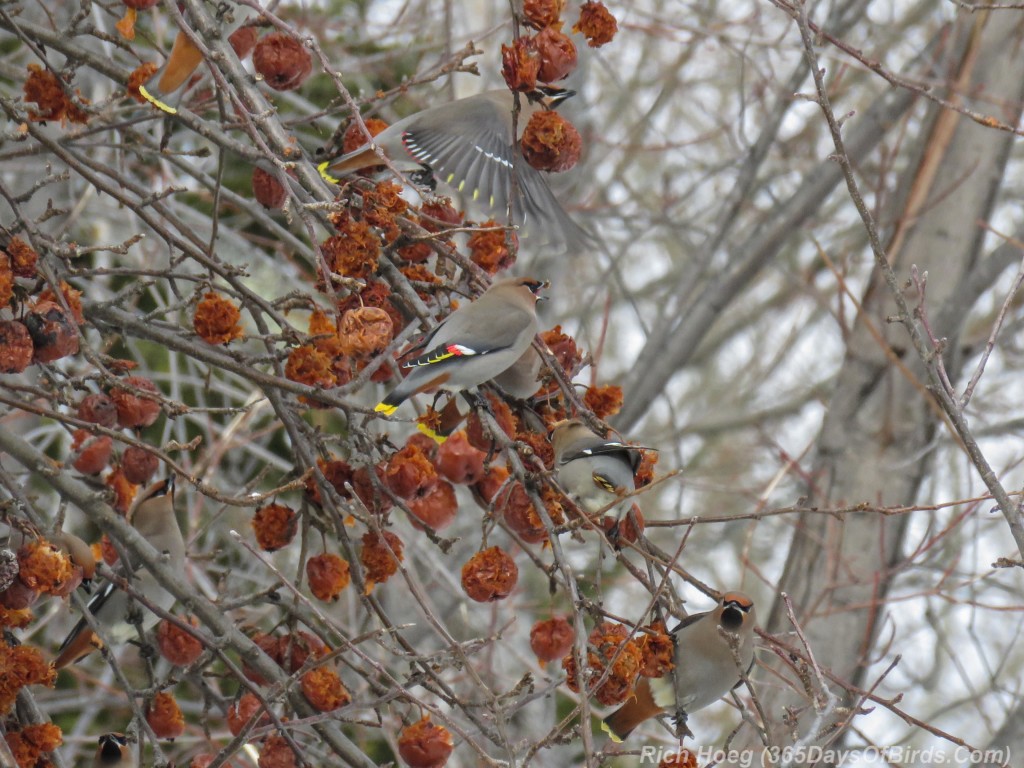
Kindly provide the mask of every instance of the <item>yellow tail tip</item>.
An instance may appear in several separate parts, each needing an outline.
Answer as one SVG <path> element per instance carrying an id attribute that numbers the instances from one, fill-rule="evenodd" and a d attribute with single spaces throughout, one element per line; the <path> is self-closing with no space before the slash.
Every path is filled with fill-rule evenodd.
<path id="1" fill-rule="evenodd" d="M 606 722 L 602 721 L 601 725 L 601 729 L 608 734 L 613 742 L 618 744 L 623 743 L 623 739 L 613 732 L 611 728 Z"/>
<path id="2" fill-rule="evenodd" d="M 177 109 L 161 101 L 151 94 L 149 92 L 144 86 L 140 86 L 139 89 L 140 94 L 150 103 L 165 112 L 172 115 L 177 114 Z"/>
<path id="3" fill-rule="evenodd" d="M 375 406 L 374 411 L 377 412 L 382 413 L 386 416 L 392 415 L 397 409 L 397 405 L 391 405 L 387 403 L 382 401 Z"/>
<path id="4" fill-rule="evenodd" d="M 439 445 L 443 444 L 448 439 L 448 435 L 443 435 L 435 431 L 425 424 L 419 423 L 417 426 L 417 430 L 423 434 L 429 437 Z"/>
<path id="5" fill-rule="evenodd" d="M 321 177 L 328 182 L 334 184 L 338 184 L 339 180 L 328 173 L 329 168 L 331 164 L 331 161 L 324 161 L 317 166 L 317 169 Z"/>

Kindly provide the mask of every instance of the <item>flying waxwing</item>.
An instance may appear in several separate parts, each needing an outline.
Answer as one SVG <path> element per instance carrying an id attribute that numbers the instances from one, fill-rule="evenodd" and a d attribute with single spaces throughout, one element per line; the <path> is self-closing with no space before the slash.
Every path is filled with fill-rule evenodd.
<path id="1" fill-rule="evenodd" d="M 98 637 L 83 617 L 62 644 L 54 664 L 57 670 L 77 661 L 106 642 L 122 643 L 137 635 L 135 627 L 128 618 L 135 601 L 125 592 L 110 582 L 88 602 L 88 609 L 100 628 L 102 637 Z M 174 513 L 173 500 L 174 481 L 172 476 L 167 480 L 156 483 L 140 492 L 126 517 L 136 530 L 159 552 L 167 554 L 167 567 L 181 572 L 185 558 L 185 544 Z M 154 577 L 144 569 L 138 569 L 130 575 L 131 588 L 159 608 L 168 611 L 176 599 L 160 586 Z M 142 629 L 147 631 L 157 624 L 159 617 L 154 613 L 142 607 Z"/>
<path id="2" fill-rule="evenodd" d="M 674 669 L 662 678 L 640 678 L 630 699 L 603 721 L 603 727 L 615 742 L 620 742 L 643 721 L 667 711 L 676 717 L 677 728 L 688 734 L 685 717 L 719 699 L 740 683 L 740 669 L 749 671 L 753 663 L 753 631 L 756 620 L 755 610 L 751 599 L 743 593 L 730 592 L 723 595 L 717 607 L 711 611 L 688 616 L 671 634 L 674 644 Z M 738 637 L 739 667 L 728 640 L 719 631 L 718 627 Z"/>
<path id="3" fill-rule="evenodd" d="M 513 93 L 507 89 L 498 89 L 429 108 L 397 121 L 373 138 L 372 142 L 335 160 L 322 163 L 317 167 L 324 178 L 333 183 L 346 174 L 381 164 L 376 147 L 400 170 L 428 170 L 437 179 L 485 204 L 499 221 L 506 218 L 511 207 L 514 222 L 543 242 L 558 242 L 577 250 L 592 241 L 591 235 L 572 220 L 552 193 L 542 173 L 531 166 L 517 149 L 513 134 Z M 515 124 L 520 137 L 532 114 L 543 109 L 553 109 L 576 92 L 552 86 L 541 86 L 520 98 L 521 111 Z M 513 195 L 513 166 L 517 187 Z"/>
<path id="4" fill-rule="evenodd" d="M 497 376 L 515 363 L 527 349 L 538 331 L 536 310 L 537 294 L 547 284 L 530 278 L 511 278 L 496 282 L 476 300 L 457 309 L 420 342 L 415 349 L 427 351 L 401 365 L 410 371 L 406 378 L 375 407 L 375 411 L 390 415 L 408 398 L 420 392 L 437 389 L 457 392 L 477 386 Z"/>
<path id="5" fill-rule="evenodd" d="M 98 739 L 98 744 L 92 764 L 94 768 L 128 768 L 133 765 L 132 753 L 125 736 L 119 733 L 109 733 L 101 735 Z"/>
<path id="6" fill-rule="evenodd" d="M 555 425 L 551 436 L 557 480 L 563 491 L 588 513 L 593 514 L 608 508 L 623 496 L 635 491 L 634 477 L 643 455 L 636 446 L 629 446 L 619 441 L 602 438 L 591 430 L 581 419 L 560 421 Z"/>

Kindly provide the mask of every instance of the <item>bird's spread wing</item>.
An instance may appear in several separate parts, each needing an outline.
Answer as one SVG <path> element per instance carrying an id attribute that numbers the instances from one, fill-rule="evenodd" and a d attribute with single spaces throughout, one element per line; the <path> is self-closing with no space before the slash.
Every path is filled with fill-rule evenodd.
<path id="1" fill-rule="evenodd" d="M 440 180 L 490 207 L 499 220 L 507 217 L 511 208 L 513 223 L 525 226 L 527 237 L 531 232 L 543 240 L 554 240 L 572 246 L 582 246 L 593 240 L 591 235 L 571 219 L 551 191 L 542 173 L 529 165 L 521 155 L 516 159 L 512 135 L 484 127 L 453 133 L 449 125 L 411 127 L 403 133 L 403 143 L 409 153 L 416 161 L 429 166 Z M 512 194 L 513 162 L 517 184 L 516 195 Z"/>

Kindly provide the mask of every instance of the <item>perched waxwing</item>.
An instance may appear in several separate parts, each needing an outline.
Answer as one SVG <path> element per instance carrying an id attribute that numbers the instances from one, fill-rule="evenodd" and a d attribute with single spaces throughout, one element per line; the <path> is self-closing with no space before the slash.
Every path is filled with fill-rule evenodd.
<path id="1" fill-rule="evenodd" d="M 203 61 L 202 53 L 191 41 L 183 31 L 179 30 L 173 43 L 171 52 L 163 66 L 143 85 L 139 87 L 140 94 L 149 102 L 168 114 L 177 114 L 177 109 L 166 102 L 168 97 L 188 81 L 191 76 Z"/>
<path id="2" fill-rule="evenodd" d="M 374 137 L 371 143 L 331 161 L 322 162 L 318 168 L 324 178 L 333 183 L 346 174 L 381 164 L 376 147 L 400 170 L 428 170 L 437 179 L 483 203 L 499 220 L 507 218 L 510 207 L 514 222 L 543 242 L 556 242 L 578 249 L 592 241 L 590 234 L 571 219 L 552 192 L 541 172 L 531 166 L 517 149 L 513 133 L 513 93 L 507 89 L 499 89 L 431 107 L 396 122 Z M 521 96 L 516 128 L 520 137 L 533 112 L 553 109 L 576 93 L 556 86 L 542 86 Z"/>
<path id="3" fill-rule="evenodd" d="M 101 630 L 101 638 L 97 636 L 84 618 L 80 620 L 62 644 L 54 666 L 59 669 L 79 660 L 106 642 L 122 643 L 137 635 L 136 629 L 129 619 L 134 600 L 113 582 L 109 583 L 89 601 L 88 609 Z M 185 546 L 183 537 L 175 516 L 173 504 L 173 474 L 168 480 L 158 482 L 140 492 L 127 515 L 128 522 L 159 552 L 166 554 L 169 568 L 180 571 L 184 566 Z M 167 610 L 174 604 L 175 598 L 160 586 L 154 577 L 146 570 L 128 568 L 124 572 L 129 578 L 133 589 L 159 608 Z M 157 624 L 159 616 L 143 607 L 141 627 L 147 631 Z"/>
<path id="4" fill-rule="evenodd" d="M 116 733 L 102 734 L 98 739 L 98 744 L 92 764 L 94 768 L 127 768 L 133 764 L 132 753 L 124 734 Z"/>
<path id="5" fill-rule="evenodd" d="M 547 284 L 530 278 L 510 278 L 495 283 L 475 301 L 461 307 L 450 315 L 417 345 L 416 350 L 427 350 L 401 366 L 410 371 L 406 378 L 375 407 L 375 411 L 390 415 L 408 398 L 418 393 L 438 389 L 456 392 L 475 387 L 497 376 L 515 363 L 530 345 L 538 331 L 536 308 L 538 293 Z"/>
<path id="6" fill-rule="evenodd" d="M 725 593 L 714 610 L 688 616 L 671 634 L 674 644 L 674 669 L 662 678 L 640 678 L 630 699 L 603 721 L 603 727 L 617 743 L 626 738 L 641 722 L 665 712 L 674 715 L 678 729 L 686 735 L 686 716 L 716 701 L 740 684 L 741 670 L 749 671 L 753 663 L 753 633 L 756 617 L 752 600 L 742 592 Z M 737 637 L 738 664 L 728 640 L 718 628 Z"/>
<path id="7" fill-rule="evenodd" d="M 591 430 L 581 419 L 559 421 L 554 427 L 551 436 L 557 480 L 563 491 L 588 513 L 593 514 L 608 508 L 624 496 L 635 491 L 635 473 L 643 456 L 637 446 L 629 446 L 619 441 L 602 438 Z"/>

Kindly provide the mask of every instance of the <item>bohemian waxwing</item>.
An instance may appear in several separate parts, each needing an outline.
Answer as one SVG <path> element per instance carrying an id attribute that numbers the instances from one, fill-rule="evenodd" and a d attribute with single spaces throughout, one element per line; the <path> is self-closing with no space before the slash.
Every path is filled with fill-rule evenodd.
<path id="1" fill-rule="evenodd" d="M 127 768 L 134 764 L 132 752 L 123 733 L 108 733 L 101 735 L 98 739 L 98 744 L 93 761 L 93 768 Z"/>
<path id="2" fill-rule="evenodd" d="M 546 284 L 530 278 L 510 278 L 495 283 L 475 301 L 461 307 L 450 315 L 418 344 L 416 349 L 428 351 L 401 365 L 411 373 L 375 407 L 375 411 L 390 415 L 408 398 L 420 392 L 437 389 L 459 392 L 479 385 L 493 378 L 514 364 L 530 345 L 538 330 L 536 310 L 537 294 Z"/>
<path id="3" fill-rule="evenodd" d="M 619 441 L 606 439 L 593 432 L 581 419 L 559 421 L 554 427 L 551 436 L 554 453 L 554 466 L 558 483 L 563 491 L 585 511 L 592 514 L 608 508 L 623 497 L 635 490 L 635 473 L 643 456 L 637 446 L 627 445 Z"/>
<path id="4" fill-rule="evenodd" d="M 640 678 L 630 699 L 603 721 L 603 727 L 615 742 L 620 742 L 643 721 L 665 712 L 672 714 L 681 733 L 689 733 L 686 724 L 686 716 L 716 701 L 740 684 L 740 670 L 750 671 L 753 663 L 753 631 L 756 620 L 755 610 L 751 599 L 742 592 L 725 593 L 714 610 L 688 616 L 671 634 L 674 644 L 674 669 L 662 678 Z M 737 636 L 739 665 L 728 640 L 719 632 L 719 628 Z"/>
<path id="5" fill-rule="evenodd" d="M 129 616 L 136 602 L 113 582 L 109 583 L 88 602 L 88 609 L 101 629 L 101 637 L 97 637 L 84 618 L 80 620 L 62 644 L 54 664 L 57 670 L 79 660 L 106 642 L 123 643 L 138 634 Z M 158 482 L 140 492 L 127 515 L 128 522 L 158 551 L 167 555 L 169 568 L 180 572 L 184 567 L 185 546 L 183 537 L 175 516 L 173 504 L 173 475 L 168 480 Z M 146 569 L 129 569 L 125 571 L 133 589 L 158 608 L 167 610 L 175 603 L 175 598 L 160 586 Z M 159 620 L 159 616 L 143 607 L 141 625 L 144 631 L 149 631 Z"/>
<path id="6" fill-rule="evenodd" d="M 513 134 L 513 93 L 507 89 L 499 89 L 428 108 L 398 121 L 374 137 L 371 143 L 331 161 L 322 162 L 318 168 L 324 178 L 333 183 L 346 174 L 381 164 L 376 147 L 400 170 L 428 170 L 437 179 L 483 203 L 499 221 L 507 219 L 510 207 L 514 222 L 543 243 L 556 242 L 577 250 L 592 241 L 591 235 L 572 220 L 551 191 L 542 173 L 531 166 L 517 149 Z M 541 86 L 520 98 L 521 110 L 516 123 L 517 132 L 521 135 L 532 114 L 543 109 L 553 109 L 576 92 L 552 86 Z M 517 186 L 513 195 L 513 167 Z"/>

